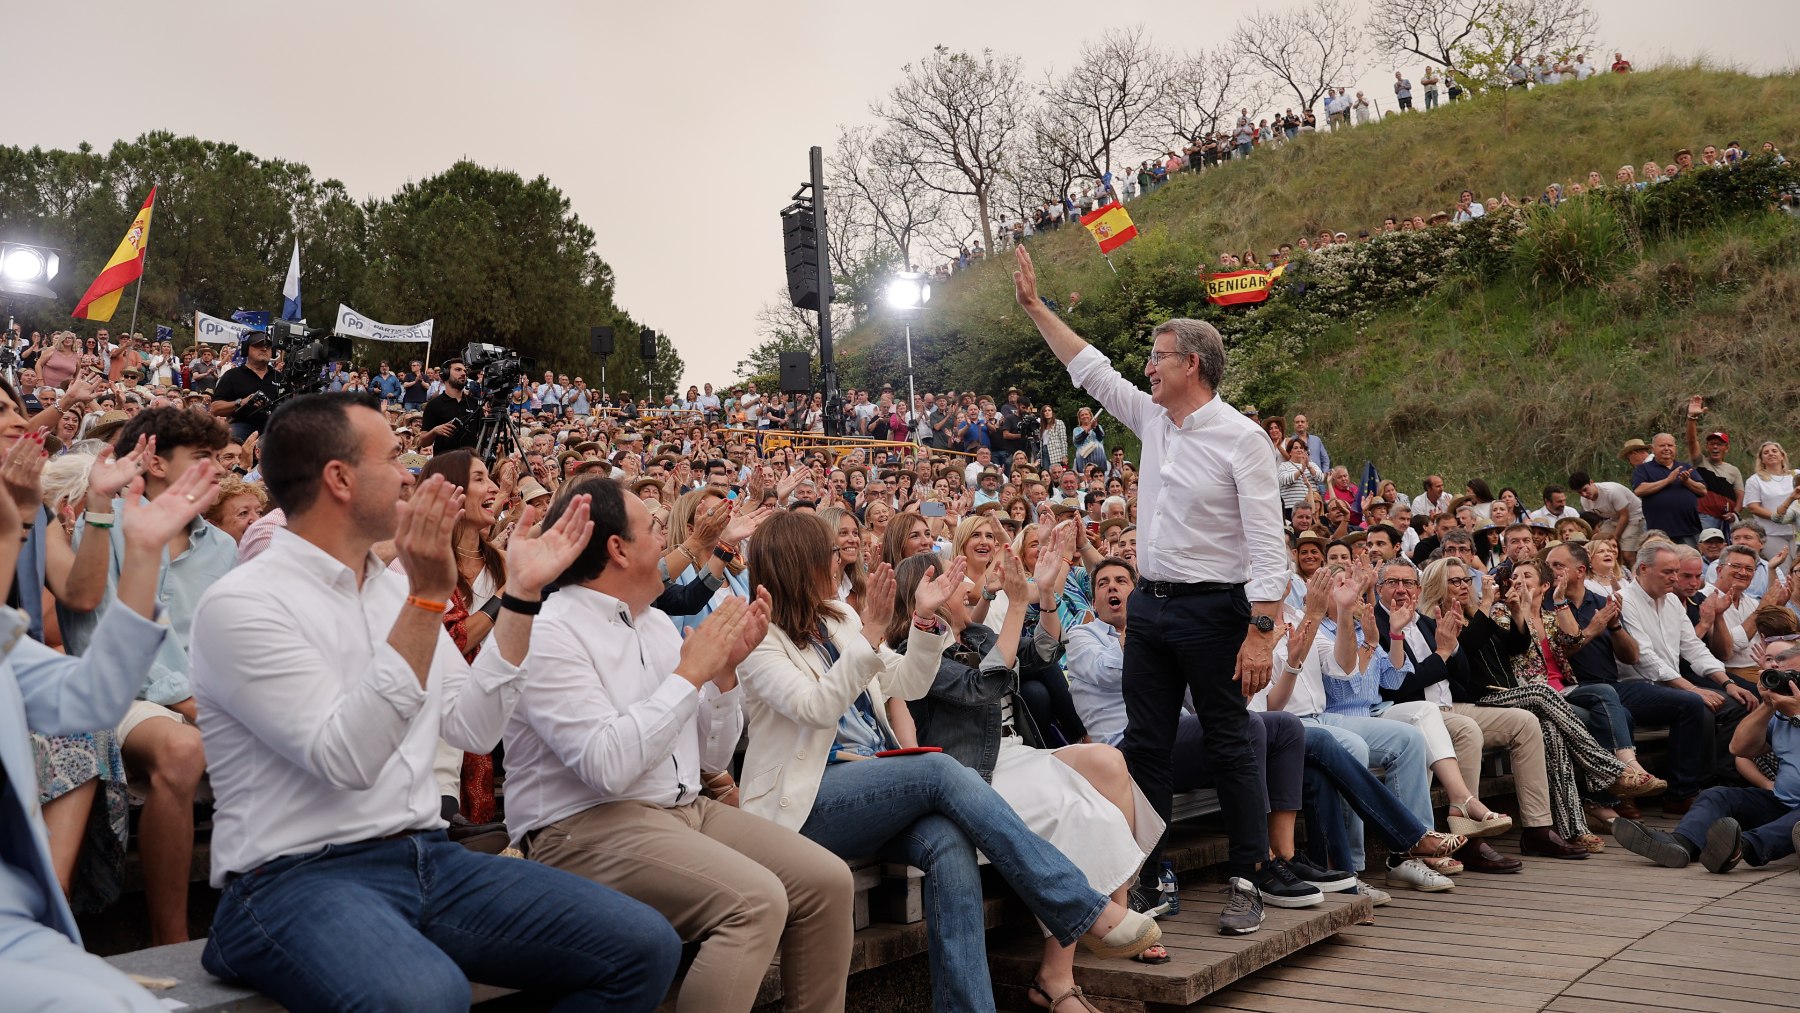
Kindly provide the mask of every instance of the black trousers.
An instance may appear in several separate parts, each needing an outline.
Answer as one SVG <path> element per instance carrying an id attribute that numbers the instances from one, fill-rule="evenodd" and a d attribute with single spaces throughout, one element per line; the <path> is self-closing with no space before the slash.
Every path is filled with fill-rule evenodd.
<path id="1" fill-rule="evenodd" d="M 1242 587 L 1233 590 L 1164 598 L 1137 589 L 1129 599 L 1122 681 L 1128 723 L 1121 748 L 1133 778 L 1161 817 L 1170 818 L 1173 789 L 1173 752 L 1185 692 L 1191 691 L 1204 739 L 1204 757 L 1218 793 L 1229 840 L 1229 866 L 1233 875 L 1249 876 L 1268 856 L 1265 783 L 1252 738 L 1246 701 L 1234 676 L 1237 654 L 1246 636 L 1251 609 Z M 1160 868 L 1160 847 L 1143 868 L 1151 884 Z"/>

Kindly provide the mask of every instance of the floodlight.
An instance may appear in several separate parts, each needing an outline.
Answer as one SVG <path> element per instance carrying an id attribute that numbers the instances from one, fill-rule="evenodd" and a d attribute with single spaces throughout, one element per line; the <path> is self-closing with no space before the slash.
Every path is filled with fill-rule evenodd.
<path id="1" fill-rule="evenodd" d="M 49 298 L 56 298 L 56 293 L 47 284 L 56 277 L 60 266 L 58 254 L 49 248 L 14 242 L 0 243 L 0 292 Z"/>

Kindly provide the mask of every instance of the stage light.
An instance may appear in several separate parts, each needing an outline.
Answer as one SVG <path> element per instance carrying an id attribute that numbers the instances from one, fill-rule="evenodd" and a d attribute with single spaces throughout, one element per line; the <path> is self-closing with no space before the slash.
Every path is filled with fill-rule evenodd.
<path id="1" fill-rule="evenodd" d="M 0 243 L 0 292 L 49 298 L 55 298 L 57 294 L 47 284 L 56 277 L 60 266 L 58 253 L 50 249 L 21 243 Z"/>
<path id="2" fill-rule="evenodd" d="M 930 299 L 930 287 L 921 274 L 900 274 L 887 287 L 886 296 L 889 306 L 896 309 L 911 309 L 922 308 Z"/>

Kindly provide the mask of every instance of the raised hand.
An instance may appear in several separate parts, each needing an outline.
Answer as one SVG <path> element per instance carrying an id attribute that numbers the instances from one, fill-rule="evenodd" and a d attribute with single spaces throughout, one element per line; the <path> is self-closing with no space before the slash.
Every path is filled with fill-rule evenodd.
<path id="1" fill-rule="evenodd" d="M 1030 591 L 1030 585 L 1022 563 L 1012 551 L 1010 545 L 1002 545 L 989 570 L 999 570 L 1002 589 L 1016 606 L 1022 606 L 1027 602 Z"/>
<path id="2" fill-rule="evenodd" d="M 396 552 L 408 577 L 412 595 L 429 600 L 447 600 L 456 588 L 457 573 L 453 547 L 453 532 L 463 513 L 463 492 L 439 475 L 434 475 L 416 487 L 409 499 L 397 505 Z"/>
<path id="3" fill-rule="evenodd" d="M 1360 599 L 1362 591 L 1359 574 L 1340 570 L 1336 573 L 1331 592 L 1330 599 L 1333 610 L 1339 612 L 1351 608 Z"/>
<path id="4" fill-rule="evenodd" d="M 127 551 L 149 551 L 160 555 L 164 546 L 210 506 L 218 495 L 218 474 L 209 461 L 191 466 L 162 493 L 149 503 L 142 503 L 143 480 L 141 476 L 132 479 L 121 501 L 123 535 Z"/>
<path id="5" fill-rule="evenodd" d="M 105 510 L 113 499 L 134 479 L 143 474 L 155 452 L 154 436 L 142 435 L 132 451 L 123 457 L 115 457 L 112 447 L 103 448 L 88 471 L 88 505 Z"/>
<path id="6" fill-rule="evenodd" d="M 565 571 L 592 537 L 593 525 L 589 515 L 591 496 L 579 495 L 572 498 L 558 521 L 540 534 L 533 534 L 527 525 L 509 536 L 506 555 L 509 594 L 527 600 L 535 600 L 541 596 L 542 589 Z"/>
<path id="7" fill-rule="evenodd" d="M 18 438 L 11 450 L 16 451 L 21 447 L 28 448 L 14 456 L 10 451 L 7 458 L 8 465 L 0 474 L 0 483 L 11 500 L 22 523 L 24 518 L 35 514 L 41 503 L 41 475 L 47 456 L 44 446 L 45 431 L 41 428 Z"/>
<path id="8" fill-rule="evenodd" d="M 4 484 L 8 490 L 23 488 L 37 489 L 39 480 L 46 458 L 41 439 L 34 435 L 28 434 L 19 438 L 0 457 L 0 484 Z M 22 509 L 14 496 L 0 496 L 0 537 L 16 551 L 27 510 Z M 34 504 L 29 512 L 35 515 L 36 509 Z"/>
<path id="9" fill-rule="evenodd" d="M 740 644 L 748 606 L 744 600 L 730 595 L 697 627 L 683 640 L 676 672 L 697 688 L 722 676 L 730 678 L 735 674 L 731 659 Z"/>
<path id="10" fill-rule="evenodd" d="M 935 575 L 935 567 L 927 568 L 914 592 L 914 612 L 921 616 L 934 614 L 948 602 L 953 594 L 960 592 L 966 579 L 967 562 L 964 557 L 958 556 L 952 560 L 943 575 Z"/>
<path id="11" fill-rule="evenodd" d="M 892 566 L 883 562 L 870 568 L 865 584 L 860 618 L 865 631 L 874 631 L 875 637 L 884 636 L 894 613 L 897 587 Z"/>
<path id="12" fill-rule="evenodd" d="M 766 588 L 758 587 L 755 600 L 746 611 L 746 618 L 741 628 L 738 641 L 728 658 L 728 665 L 734 671 L 763 640 L 769 627 L 772 608 L 772 600 Z"/>
<path id="13" fill-rule="evenodd" d="M 721 540 L 735 547 L 744 540 L 750 537 L 761 524 L 775 513 L 771 508 L 759 507 L 745 512 L 735 512 L 722 533 Z"/>
<path id="14" fill-rule="evenodd" d="M 694 537 L 710 546 L 720 541 L 733 516 L 735 504 L 728 500 L 713 499 L 710 504 L 703 504 L 701 509 L 696 513 L 692 527 Z"/>
<path id="15" fill-rule="evenodd" d="M 1435 612 L 1436 626 L 1435 646 L 1438 652 L 1445 655 L 1452 654 L 1459 648 L 1459 636 L 1464 624 L 1463 614 L 1453 607 L 1447 610 L 1441 607 Z"/>
<path id="16" fill-rule="evenodd" d="M 1323 619 L 1332 604 L 1332 594 L 1336 575 L 1332 569 L 1321 566 L 1308 581 L 1306 586 L 1305 611 L 1306 617 L 1314 620 Z"/>
<path id="17" fill-rule="evenodd" d="M 1037 278 L 1033 262 L 1025 246 L 1021 244 L 1015 247 L 1015 259 L 1016 269 L 1013 276 L 1015 284 L 1015 297 L 1021 308 L 1032 309 L 1040 305 Z"/>

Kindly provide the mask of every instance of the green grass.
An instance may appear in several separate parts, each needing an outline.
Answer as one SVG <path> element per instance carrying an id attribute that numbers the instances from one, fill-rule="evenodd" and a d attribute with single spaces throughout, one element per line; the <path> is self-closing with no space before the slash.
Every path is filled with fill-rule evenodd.
<path id="1" fill-rule="evenodd" d="M 1367 456 L 1411 489 L 1425 472 L 1442 471 L 1453 487 L 1472 475 L 1523 487 L 1563 479 L 1573 466 L 1611 475 L 1623 466 L 1612 456 L 1621 440 L 1676 425 L 1678 397 L 1703 392 L 1717 403 L 1713 421 L 1733 430 L 1733 458 L 1748 456 L 1756 440 L 1792 434 L 1800 423 L 1800 398 L 1784 389 L 1800 357 L 1800 236 L 1790 220 L 1771 215 L 1625 251 L 1550 250 L 1538 255 L 1574 263 L 1574 280 L 1554 287 L 1531 283 L 1516 271 L 1486 286 L 1466 277 L 1449 278 L 1422 302 L 1330 328 L 1300 349 L 1299 367 L 1280 378 L 1278 402 L 1259 401 L 1265 414 L 1306 412 L 1331 443 L 1334 458 L 1356 466 Z M 1465 186 L 1479 197 L 1537 195 L 1547 183 L 1584 181 L 1590 169 L 1609 179 L 1621 163 L 1668 162 L 1678 148 L 1738 140 L 1747 147 L 1800 145 L 1800 75 L 1758 76 L 1688 65 L 1486 98 L 1340 133 L 1316 135 L 1197 176 L 1186 175 L 1129 207 L 1144 237 L 1113 255 L 1125 279 L 1115 278 L 1084 231 L 1069 227 L 1031 242 L 1044 293 L 1060 300 L 1079 290 L 1083 301 L 1070 320 L 1084 335 L 1115 349 L 1141 342 L 1144 321 L 1194 310 L 1183 278 L 1222 250 L 1269 250 L 1302 234 L 1376 227 L 1384 215 L 1447 211 Z M 920 389 L 1030 387 L 1069 414 L 1080 401 L 1012 301 L 1010 256 L 984 262 L 940 287 L 912 328 Z M 841 341 L 852 382 L 893 371 L 898 323 L 878 314 Z"/>

